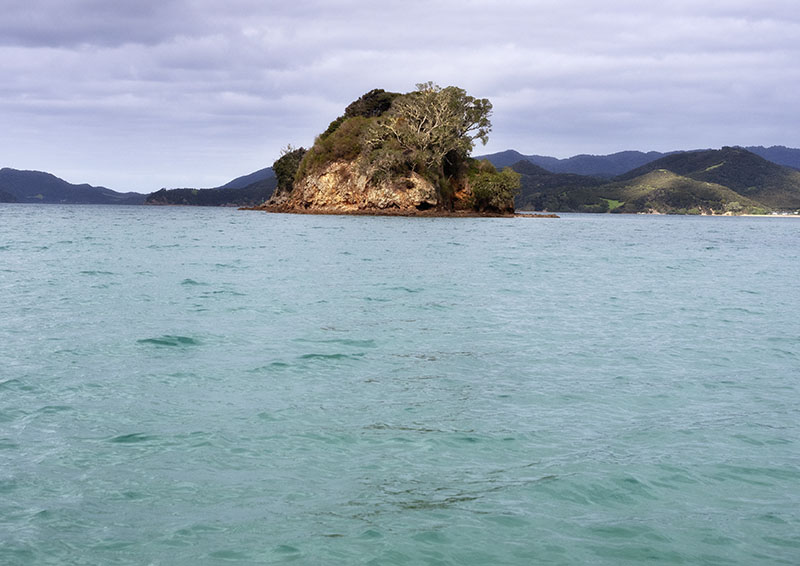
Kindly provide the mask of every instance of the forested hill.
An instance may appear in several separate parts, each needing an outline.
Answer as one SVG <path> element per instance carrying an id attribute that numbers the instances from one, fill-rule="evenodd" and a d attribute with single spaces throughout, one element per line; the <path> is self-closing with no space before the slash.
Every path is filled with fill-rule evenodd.
<path id="1" fill-rule="evenodd" d="M 9 201 L 0 195 L 0 199 L 8 202 L 31 203 L 82 204 L 142 204 L 146 196 L 138 193 L 120 193 L 104 187 L 98 187 L 85 184 L 75 185 L 48 173 L 36 171 L 22 171 L 4 167 L 0 172 L 0 191 L 14 199 Z"/>
<path id="2" fill-rule="evenodd" d="M 271 168 L 266 168 L 232 180 L 218 189 L 180 189 L 170 190 L 164 189 L 148 195 L 133 192 L 122 193 L 103 187 L 92 186 L 88 184 L 73 184 L 49 173 L 38 171 L 24 171 L 4 167 L 0 172 L 0 203 L 90 204 L 115 204 L 136 205 L 146 203 L 203 205 L 210 206 L 252 206 L 268 200 L 277 184 Z"/>
<path id="3" fill-rule="evenodd" d="M 562 159 L 540 155 L 524 155 L 514 149 L 478 157 L 487 159 L 497 167 L 511 166 L 521 161 L 526 161 L 542 167 L 552 173 L 568 173 L 611 178 L 620 175 L 664 157 L 678 153 L 689 153 L 702 150 L 662 152 L 625 151 L 607 155 L 590 155 L 582 154 Z M 800 170 L 800 149 L 777 146 L 766 147 L 760 146 L 751 146 L 743 148 L 776 164 Z"/>
<path id="4" fill-rule="evenodd" d="M 186 188 L 170 189 L 164 188 L 148 195 L 144 204 L 153 205 L 219 206 L 254 207 L 269 199 L 278 183 L 271 166 L 246 175 L 238 177 L 220 187 L 207 189 Z"/>
<path id="5" fill-rule="evenodd" d="M 241 176 L 219 187 L 221 189 L 242 189 L 261 181 L 262 181 L 272 178 L 276 178 L 271 166 L 246 175 Z"/>
<path id="6" fill-rule="evenodd" d="M 616 176 L 666 155 L 659 152 L 626 151 L 608 155 L 578 155 L 563 159 L 540 155 L 524 155 L 514 150 L 507 150 L 502 152 L 478 157 L 484 159 L 488 159 L 494 166 L 499 168 L 513 165 L 521 161 L 527 161 L 543 168 L 552 173 L 566 173 L 582 175 L 588 175 L 609 178 Z"/>
<path id="7" fill-rule="evenodd" d="M 162 189 L 147 196 L 145 204 L 152 205 L 178 205 L 201 206 L 223 206 L 252 207 L 261 204 L 270 198 L 277 185 L 275 176 L 255 182 L 243 188 L 193 189 L 189 188 L 175 189 Z"/>
<path id="8" fill-rule="evenodd" d="M 618 181 L 629 181 L 655 170 L 663 169 L 700 182 L 711 183 L 726 187 L 747 198 L 752 199 L 770 208 L 789 209 L 800 209 L 800 171 L 775 164 L 743 148 L 737 147 L 725 147 L 719 150 L 710 150 L 684 153 L 667 156 L 620 176 Z"/>
<path id="9" fill-rule="evenodd" d="M 685 214 L 764 213 L 771 211 L 800 211 L 800 171 L 778 165 L 742 148 L 726 147 L 719 150 L 709 150 L 675 153 L 651 162 L 608 181 L 602 181 L 596 177 L 549 173 L 525 161 L 518 162 L 513 168 L 521 175 L 522 190 L 516 202 L 518 208 L 536 210 L 590 212 L 651 212 Z"/>
<path id="10" fill-rule="evenodd" d="M 790 148 L 783 146 L 772 146 L 768 147 L 758 146 L 749 146 L 744 148 L 767 160 L 777 164 L 800 170 L 800 149 Z"/>

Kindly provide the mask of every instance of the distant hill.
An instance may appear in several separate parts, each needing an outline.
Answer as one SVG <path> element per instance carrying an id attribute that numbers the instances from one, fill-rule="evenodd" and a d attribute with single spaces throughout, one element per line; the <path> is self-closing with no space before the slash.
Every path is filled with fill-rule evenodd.
<path id="1" fill-rule="evenodd" d="M 800 172 L 768 161 L 742 148 L 726 147 L 719 150 L 704 150 L 671 154 L 632 170 L 609 181 L 601 181 L 596 177 L 551 173 L 526 161 L 519 162 L 512 167 L 521 175 L 522 192 L 517 196 L 517 206 L 522 209 L 574 212 L 608 212 L 716 213 L 733 212 L 763 213 L 772 210 L 800 210 Z"/>
<path id="2" fill-rule="evenodd" d="M 653 151 L 645 153 L 640 151 L 624 151 L 609 155 L 578 155 L 563 159 L 538 155 L 524 155 L 514 150 L 507 150 L 503 152 L 478 157 L 482 159 L 487 159 L 499 168 L 513 165 L 522 160 L 530 162 L 543 168 L 553 173 L 567 173 L 610 178 L 624 173 L 630 170 L 662 157 L 668 154 Z"/>
<path id="3" fill-rule="evenodd" d="M 163 189 L 147 195 L 145 204 L 152 205 L 178 205 L 201 206 L 257 206 L 269 199 L 277 185 L 277 180 L 273 176 L 256 182 L 242 188 L 193 189 L 189 188 L 175 189 Z"/>
<path id="4" fill-rule="evenodd" d="M 481 159 L 487 159 L 498 168 L 512 166 L 522 160 L 528 161 L 553 173 L 568 173 L 609 178 L 617 176 L 666 156 L 687 151 L 657 152 L 625 151 L 607 155 L 590 155 L 582 154 L 562 159 L 539 155 L 524 155 L 515 150 L 506 151 L 477 157 Z M 750 146 L 745 149 L 774 163 L 800 170 L 800 149 L 789 148 L 782 146 Z"/>
<path id="5" fill-rule="evenodd" d="M 0 191 L 12 196 L 17 202 L 24 203 L 83 204 L 142 204 L 146 196 L 138 193 L 120 193 L 104 187 L 97 187 L 86 184 L 77 185 L 69 183 L 51 174 L 37 171 L 22 171 L 3 167 L 0 171 Z"/>
<path id="6" fill-rule="evenodd" d="M 247 207 L 256 206 L 268 200 L 277 185 L 277 181 L 272 168 L 268 167 L 237 178 L 219 187 L 206 189 L 185 188 L 169 189 L 164 188 L 148 195 L 145 200 L 145 204 L 152 205 L 218 206 L 226 206 Z"/>
<path id="7" fill-rule="evenodd" d="M 568 174 L 551 173 L 545 169 L 526 160 L 520 160 L 511 166 L 520 176 L 520 191 L 515 200 L 516 209 L 528 210 L 606 212 L 608 207 L 603 208 L 604 201 L 596 194 L 597 188 L 604 184 L 604 181 L 596 177 Z"/>
<path id="8" fill-rule="evenodd" d="M 725 186 L 715 183 L 701 181 L 674 173 L 665 169 L 655 169 L 627 181 L 613 182 L 603 186 L 601 192 L 609 206 L 614 206 L 616 212 L 647 212 L 652 211 L 664 213 L 687 214 L 736 212 L 766 213 L 768 209 L 763 204 L 746 197 Z"/>
<path id="9" fill-rule="evenodd" d="M 760 203 L 768 208 L 785 209 L 800 209 L 800 172 L 771 162 L 743 148 L 737 147 L 725 147 L 719 150 L 707 150 L 669 155 L 633 170 L 617 178 L 617 182 L 631 180 L 655 170 L 662 169 L 697 181 L 716 184 L 726 187 L 742 196 Z"/>
<path id="10" fill-rule="evenodd" d="M 510 149 L 505 151 L 486 155 L 475 156 L 476 159 L 488 159 L 496 168 L 500 169 L 514 165 L 519 162 L 524 162 L 535 163 L 530 159 L 538 156 L 526 156 L 513 149 Z"/>
<path id="11" fill-rule="evenodd" d="M 237 178 L 219 187 L 221 189 L 239 189 L 247 187 L 254 183 L 276 177 L 271 167 L 268 167 Z"/>
<path id="12" fill-rule="evenodd" d="M 4 167 L 0 172 L 0 202 L 76 204 L 127 204 L 134 205 L 157 202 L 165 204 L 194 204 L 208 206 L 249 206 L 260 203 L 269 198 L 276 185 L 274 174 L 271 168 L 266 168 L 235 179 L 216 189 L 166 189 L 147 195 L 132 192 L 120 193 L 104 187 L 97 187 L 86 184 L 72 184 L 49 173 L 37 171 L 23 171 Z"/>
<path id="13" fill-rule="evenodd" d="M 773 146 L 769 147 L 757 146 L 751 146 L 744 148 L 774 163 L 794 168 L 800 170 L 800 149 L 790 148 L 783 146 Z"/>

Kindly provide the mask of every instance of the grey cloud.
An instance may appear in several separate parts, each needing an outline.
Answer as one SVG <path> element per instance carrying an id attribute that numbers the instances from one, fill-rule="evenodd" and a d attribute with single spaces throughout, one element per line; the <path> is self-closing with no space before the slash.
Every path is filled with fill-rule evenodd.
<path id="1" fill-rule="evenodd" d="M 268 3 L 257 0 L 139 0 L 131 3 L 96 0 L 31 0 L 6 7 L 0 26 L 0 52 L 5 80 L 0 85 L 0 116 L 10 141 L 0 142 L 6 165 L 48 168 L 48 162 L 74 171 L 76 159 L 110 178 L 85 180 L 147 191 L 184 177 L 182 184 L 207 186 L 270 164 L 284 144 L 306 145 L 352 100 L 373 87 L 404 91 L 425 80 L 462 86 L 475 95 L 492 99 L 495 125 L 487 151 L 513 147 L 528 153 L 599 153 L 624 149 L 672 149 L 737 143 L 798 145 L 795 93 L 800 85 L 800 23 L 793 0 L 703 2 L 670 0 L 651 5 L 632 0 L 612 0 L 603 3 L 562 0 L 483 2 L 320 2 Z M 58 142 L 69 138 L 69 150 Z"/>
<path id="2" fill-rule="evenodd" d="M 112 2 L 101 0 L 28 0 L 24 2 L 10 2 L 11 6 L 5 6 L 0 24 L 0 43 L 21 45 L 33 47 L 70 47 L 86 45 L 112 46 L 127 43 L 155 44 L 176 36 L 188 27 L 197 26 L 197 17 L 182 0 L 138 0 L 134 2 Z"/>

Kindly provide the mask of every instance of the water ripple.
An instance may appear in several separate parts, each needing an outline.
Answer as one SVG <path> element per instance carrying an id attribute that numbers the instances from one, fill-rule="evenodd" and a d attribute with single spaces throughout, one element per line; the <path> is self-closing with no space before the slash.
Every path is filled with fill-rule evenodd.
<path id="1" fill-rule="evenodd" d="M 568 215 L 556 222 L 257 215 L 222 209 L 46 206 L 3 206 L 0 345 L 0 564 L 192 564 L 215 563 L 382 564 L 795 564 L 800 543 L 798 361 L 800 354 L 800 244 L 796 225 L 744 219 Z"/>
<path id="2" fill-rule="evenodd" d="M 198 339 L 190 337 L 177 335 L 164 335 L 154 338 L 138 339 L 137 343 L 141 344 L 171 347 L 181 347 L 196 346 L 202 343 Z"/>

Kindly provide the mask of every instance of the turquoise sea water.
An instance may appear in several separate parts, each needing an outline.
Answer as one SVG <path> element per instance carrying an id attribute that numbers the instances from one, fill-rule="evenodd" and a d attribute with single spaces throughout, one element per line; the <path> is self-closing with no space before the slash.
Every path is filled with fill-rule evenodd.
<path id="1" fill-rule="evenodd" d="M 270 215 L 225 209 L 6 205 L 0 207 L 0 564 L 435 564 L 439 565 L 618 564 L 799 564 L 800 547 L 800 221 L 789 219 L 577 215 L 554 219 L 427 219 Z"/>

